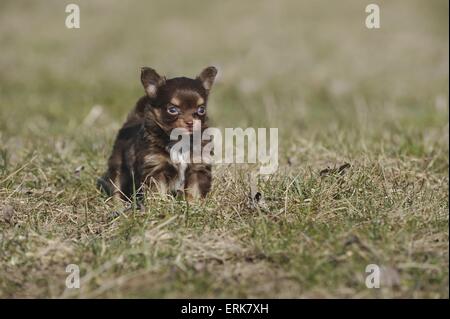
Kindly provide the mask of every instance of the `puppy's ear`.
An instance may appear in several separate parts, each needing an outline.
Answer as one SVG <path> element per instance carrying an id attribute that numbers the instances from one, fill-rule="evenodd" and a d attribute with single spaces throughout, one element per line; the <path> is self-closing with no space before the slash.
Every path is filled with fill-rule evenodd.
<path id="1" fill-rule="evenodd" d="M 152 98 L 156 97 L 158 88 L 164 84 L 165 82 L 165 78 L 164 76 L 160 76 L 154 69 L 147 67 L 142 67 L 141 70 L 141 81 L 144 88 L 147 94 L 150 98 Z"/>
<path id="2" fill-rule="evenodd" d="M 210 90 L 213 84 L 218 71 L 217 70 L 215 67 L 211 66 L 210 66 L 206 68 L 198 75 L 197 79 L 199 79 L 202 83 L 203 87 L 208 91 Z"/>

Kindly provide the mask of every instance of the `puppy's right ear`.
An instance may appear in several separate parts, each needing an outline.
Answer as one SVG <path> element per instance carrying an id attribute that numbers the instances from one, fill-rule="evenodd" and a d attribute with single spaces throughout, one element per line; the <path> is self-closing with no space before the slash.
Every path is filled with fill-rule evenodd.
<path id="1" fill-rule="evenodd" d="M 147 67 L 142 67 L 141 70 L 141 81 L 144 88 L 147 94 L 150 98 L 152 98 L 156 97 L 158 89 L 160 86 L 164 85 L 165 81 L 165 77 L 164 76 L 160 76 L 154 69 Z"/>

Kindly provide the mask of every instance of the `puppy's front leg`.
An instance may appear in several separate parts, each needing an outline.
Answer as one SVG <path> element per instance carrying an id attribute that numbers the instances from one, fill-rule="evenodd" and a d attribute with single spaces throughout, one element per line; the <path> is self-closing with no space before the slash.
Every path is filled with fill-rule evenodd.
<path id="1" fill-rule="evenodd" d="M 185 191 L 186 195 L 186 199 L 189 201 L 195 200 L 200 198 L 204 198 L 209 191 L 211 187 L 211 182 L 212 178 L 211 171 L 211 166 L 204 164 L 193 164 L 188 166 L 186 173 Z"/>
<path id="2" fill-rule="evenodd" d="M 176 177 L 177 173 L 176 169 L 170 164 L 166 162 L 164 162 L 153 168 L 148 174 L 145 180 L 144 184 L 145 192 L 152 192 L 156 190 L 160 195 L 165 195 L 169 192 L 171 188 L 171 184 L 175 177 Z"/>

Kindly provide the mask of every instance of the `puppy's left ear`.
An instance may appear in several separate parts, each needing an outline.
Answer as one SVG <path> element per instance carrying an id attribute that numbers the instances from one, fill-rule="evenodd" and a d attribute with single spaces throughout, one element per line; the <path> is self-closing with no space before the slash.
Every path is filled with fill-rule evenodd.
<path id="1" fill-rule="evenodd" d="M 209 91 L 211 88 L 213 84 L 218 71 L 217 70 L 214 66 L 210 66 L 206 68 L 198 75 L 197 79 L 199 79 L 202 83 L 202 84 L 206 91 Z"/>

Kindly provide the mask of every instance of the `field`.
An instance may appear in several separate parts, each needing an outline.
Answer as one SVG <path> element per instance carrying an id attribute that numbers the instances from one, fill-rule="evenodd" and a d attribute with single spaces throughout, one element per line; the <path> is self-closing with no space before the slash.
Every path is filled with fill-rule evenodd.
<path id="1" fill-rule="evenodd" d="M 81 8 L 81 29 L 66 29 L 65 2 L 51 0 L 24 2 L 8 0 L 0 2 L 0 297 L 7 298 L 188 298 L 228 298 L 449 298 L 449 242 L 448 1 L 377 1 L 381 9 L 381 29 L 365 28 L 367 1 L 126 1 L 75 1 Z M 105 169 L 115 134 L 138 98 L 144 94 L 139 78 L 140 67 L 147 65 L 168 76 L 195 76 L 206 66 L 215 65 L 221 70 L 208 106 L 213 127 L 277 127 L 279 131 L 279 166 L 277 172 L 250 183 L 249 175 L 256 169 L 255 165 L 215 165 L 213 188 L 206 201 L 190 204 L 170 197 L 148 196 L 146 211 L 129 211 L 115 217 L 113 204 L 95 188 L 95 180 Z M 381 288 L 369 289 L 365 284 L 368 264 L 377 264 L 381 270 Z M 81 280 L 79 289 L 66 289 L 66 265 L 79 265 Z M 252 201 L 251 188 L 261 193 L 262 199 Z"/>

